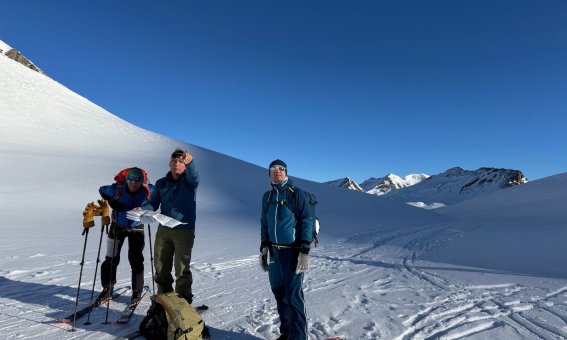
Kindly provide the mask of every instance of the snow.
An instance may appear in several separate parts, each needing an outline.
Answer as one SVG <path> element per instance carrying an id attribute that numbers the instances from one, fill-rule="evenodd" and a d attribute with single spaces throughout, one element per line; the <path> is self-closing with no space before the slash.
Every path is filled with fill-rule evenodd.
<path id="1" fill-rule="evenodd" d="M 407 186 L 411 186 L 421 182 L 426 179 L 430 177 L 431 176 L 421 173 L 417 174 L 410 174 L 405 176 L 404 179 L 404 180 L 407 185 Z"/>
<path id="2" fill-rule="evenodd" d="M 87 202 L 96 200 L 98 187 L 111 182 L 115 172 L 134 164 L 147 170 L 152 182 L 165 175 L 170 152 L 177 146 L 191 150 L 202 179 L 198 192 L 197 232 L 192 261 L 194 302 L 211 306 L 202 316 L 212 329 L 213 339 L 275 339 L 278 335 L 278 317 L 266 274 L 260 270 L 258 262 L 260 199 L 268 184 L 268 170 L 206 149 L 152 133 L 124 121 L 54 81 L 0 55 L 0 172 L 5 180 L 0 190 L 0 215 L 2 219 L 0 245 L 0 332 L 3 338 L 82 339 L 112 339 L 135 330 L 150 303 L 146 297 L 128 325 L 104 324 L 106 309 L 93 310 L 90 326 L 78 319 L 75 332 L 68 332 L 70 326 L 54 322 L 74 309 L 83 245 L 87 239 L 79 306 L 89 300 L 93 284 L 100 290 L 98 278 L 94 278 L 98 243 L 102 233 L 99 219 L 86 238 L 82 234 L 82 212 Z M 431 211 L 417 208 L 404 203 L 295 178 L 295 183 L 318 196 L 321 223 L 320 246 L 312 252 L 312 261 L 304 285 L 311 340 L 337 335 L 350 339 L 535 339 L 567 338 L 567 275 L 566 260 L 567 173 L 546 178 Z M 118 274 L 118 286 L 130 285 L 130 271 L 124 248 Z M 124 295 L 111 303 L 108 320 L 115 321 L 129 297 Z M 146 283 L 151 286 L 150 251 L 145 243 Z M 152 225 L 150 235 L 154 240 L 156 225 Z M 191 125 L 190 116 L 184 124 Z M 288 165 L 293 176 L 293 164 Z"/>
<path id="3" fill-rule="evenodd" d="M 437 202 L 431 203 L 433 204 L 429 204 L 422 202 L 407 202 L 407 204 L 417 207 L 425 209 L 435 209 L 446 206 L 445 205 L 445 204 Z"/>
<path id="4" fill-rule="evenodd" d="M 410 174 L 402 178 L 394 174 L 388 174 L 387 176 L 380 178 L 376 178 L 372 177 L 364 181 L 360 186 L 366 193 L 380 196 L 391 193 L 400 189 L 417 184 L 426 179 L 430 176 L 423 174 Z"/>
<path id="5" fill-rule="evenodd" d="M 6 53 L 13 48 L 11 47 L 4 42 L 0 40 L 0 49 L 2 53 L 0 54 L 4 54 Z"/>

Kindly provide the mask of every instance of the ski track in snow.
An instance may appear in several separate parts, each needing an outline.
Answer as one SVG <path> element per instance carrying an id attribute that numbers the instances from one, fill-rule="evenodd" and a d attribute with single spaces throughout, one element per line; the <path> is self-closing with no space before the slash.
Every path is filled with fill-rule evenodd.
<path id="1" fill-rule="evenodd" d="M 493 333 L 520 339 L 567 339 L 567 285 L 551 290 L 511 282 L 488 284 L 464 284 L 426 268 L 430 264 L 419 260 L 421 255 L 428 253 L 461 236 L 463 232 L 448 225 L 434 225 L 420 228 L 387 229 L 355 235 L 331 244 L 323 244 L 313 251 L 310 271 L 305 275 L 304 286 L 310 329 L 310 338 L 317 339 L 340 335 L 348 339 L 435 339 L 490 338 Z M 4 339 L 24 338 L 32 327 L 38 338 L 69 339 L 110 339 L 134 331 L 151 303 L 147 295 L 128 325 L 102 324 L 106 317 L 106 309 L 99 307 L 91 313 L 92 325 L 85 326 L 86 316 L 76 322 L 76 332 L 69 332 L 70 325 L 54 323 L 56 319 L 73 311 L 77 287 L 59 286 L 58 282 L 68 282 L 79 273 L 66 270 L 72 263 L 77 270 L 79 261 L 71 261 L 62 256 L 53 257 L 43 254 L 30 254 L 27 258 L 46 258 L 45 265 L 31 269 L 10 268 L 15 257 L 0 258 L 0 281 L 3 291 L 0 297 L 0 322 Z M 279 322 L 274 299 L 270 290 L 267 274 L 260 271 L 257 254 L 215 263 L 197 262 L 192 264 L 196 305 L 203 303 L 211 307 L 202 317 L 212 329 L 214 339 L 275 339 L 279 334 Z M 85 272 L 81 286 L 81 306 L 89 301 L 94 261 L 85 261 Z M 109 320 L 116 320 L 130 296 L 120 296 L 109 308 Z M 127 265 L 123 264 L 120 271 L 128 272 Z"/>

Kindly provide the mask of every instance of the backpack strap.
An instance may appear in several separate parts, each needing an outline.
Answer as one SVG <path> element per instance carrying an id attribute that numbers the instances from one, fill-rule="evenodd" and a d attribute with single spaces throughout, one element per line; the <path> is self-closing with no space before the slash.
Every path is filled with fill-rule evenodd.
<path id="1" fill-rule="evenodd" d="M 297 195 L 300 189 L 299 189 L 294 186 L 291 185 L 287 187 L 286 194 L 286 204 L 285 204 L 292 212 L 297 220 L 299 221 L 297 210 Z"/>
<path id="2" fill-rule="evenodd" d="M 291 185 L 289 185 L 286 191 L 286 200 L 285 204 L 290 210 L 294 215 L 296 221 L 296 225 L 298 228 L 298 232 L 299 238 L 295 240 L 294 244 L 298 245 L 305 244 L 309 245 L 310 243 L 301 239 L 302 231 L 303 224 L 302 223 L 301 216 L 298 215 L 297 202 L 297 195 L 300 193 L 301 189 Z"/>
<path id="3" fill-rule="evenodd" d="M 120 197 L 123 191 L 124 187 L 124 183 L 118 182 L 117 183 L 116 190 L 112 199 L 113 201 L 117 201 Z"/>

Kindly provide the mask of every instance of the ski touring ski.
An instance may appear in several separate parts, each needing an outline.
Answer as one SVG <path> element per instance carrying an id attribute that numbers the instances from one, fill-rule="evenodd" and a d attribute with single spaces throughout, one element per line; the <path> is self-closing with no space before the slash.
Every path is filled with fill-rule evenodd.
<path id="1" fill-rule="evenodd" d="M 139 299 L 134 303 L 131 303 L 127 306 L 125 308 L 122 312 L 118 319 L 115 321 L 118 323 L 127 323 L 130 319 L 139 304 L 142 299 L 147 293 L 149 291 L 149 287 L 148 286 L 144 286 L 144 287 L 141 294 Z"/>
<path id="2" fill-rule="evenodd" d="M 64 317 L 57 320 L 58 323 L 64 323 L 69 324 L 73 323 L 73 320 L 76 320 L 89 313 L 93 309 L 101 305 L 96 300 L 76 312 Z M 112 299 L 115 299 L 130 290 L 132 288 L 129 286 L 124 286 L 113 292 Z"/>

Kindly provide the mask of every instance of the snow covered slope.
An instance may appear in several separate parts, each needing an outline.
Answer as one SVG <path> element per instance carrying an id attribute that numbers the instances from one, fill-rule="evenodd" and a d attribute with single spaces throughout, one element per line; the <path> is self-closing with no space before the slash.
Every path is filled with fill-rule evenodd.
<path id="1" fill-rule="evenodd" d="M 192 264 L 196 305 L 204 303 L 212 307 L 202 317 L 212 329 L 213 339 L 274 339 L 279 335 L 277 313 L 266 275 L 258 267 L 260 197 L 268 184 L 268 170 L 203 148 L 148 132 L 118 118 L 56 82 L 0 55 L 0 172 L 4 180 L 0 189 L 0 335 L 8 339 L 113 339 L 136 329 L 150 303 L 146 297 L 128 325 L 104 324 L 105 309 L 93 310 L 90 326 L 79 320 L 73 333 L 54 321 L 74 309 L 84 239 L 81 214 L 85 204 L 98 198 L 97 187 L 111 182 L 116 171 L 133 164 L 147 169 L 152 182 L 166 173 L 169 156 L 175 146 L 190 148 L 202 178 L 198 193 L 197 232 Z M 323 339 L 336 335 L 351 339 L 567 339 L 567 272 L 564 267 L 566 234 L 567 174 L 563 174 L 499 191 L 431 212 L 387 199 L 299 179 L 295 183 L 318 195 L 321 224 L 320 246 L 311 253 L 311 265 L 304 282 L 310 339 Z M 102 233 L 98 222 L 88 235 L 79 306 L 89 299 L 93 284 L 100 290 L 98 278 L 94 278 L 98 242 Z M 118 275 L 118 286 L 129 285 L 130 272 L 124 251 Z M 114 321 L 130 297 L 124 296 L 111 303 L 108 320 Z M 145 243 L 145 278 L 149 285 L 151 276 L 149 242 Z M 287 164 L 292 175 L 294 164 Z M 150 234 L 155 239 L 155 224 Z"/>
<path id="2" fill-rule="evenodd" d="M 483 195 L 479 197 L 436 210 L 438 213 L 464 218 L 479 225 L 480 227 L 469 233 L 469 237 L 455 242 L 441 251 L 432 258 L 466 265 L 520 272 L 546 276 L 567 277 L 567 269 L 563 264 L 567 256 L 567 229 L 565 225 L 567 218 L 567 173 L 557 175 L 534 181 L 520 186 L 516 186 Z M 478 242 L 482 242 L 483 248 L 478 247 Z M 485 249 L 495 250 L 489 252 Z"/>
<path id="3" fill-rule="evenodd" d="M 0 40 L 0 54 L 4 54 L 8 52 L 8 51 L 12 49 L 9 45 L 4 42 Z"/>

